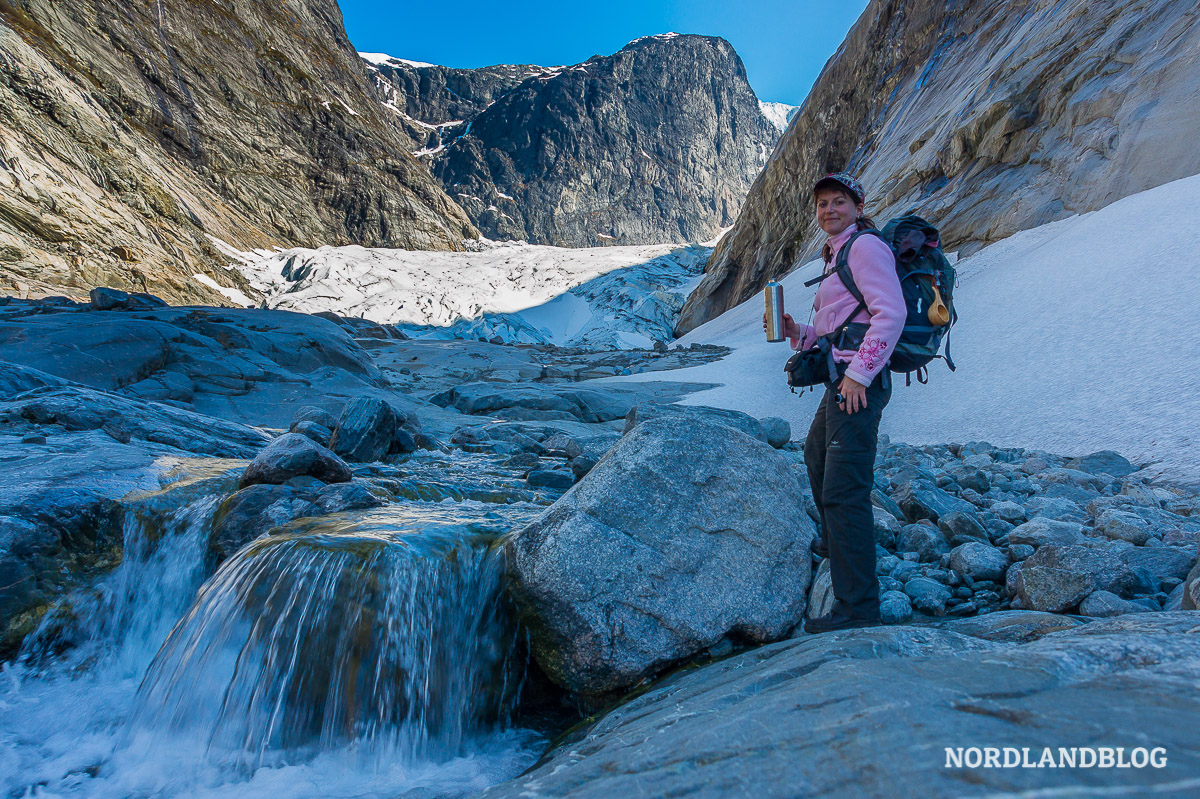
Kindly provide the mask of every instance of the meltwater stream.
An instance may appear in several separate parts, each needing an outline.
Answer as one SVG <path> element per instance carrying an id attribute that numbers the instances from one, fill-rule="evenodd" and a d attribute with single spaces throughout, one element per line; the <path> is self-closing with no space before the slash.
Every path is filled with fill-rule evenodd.
<path id="1" fill-rule="evenodd" d="M 420 455 L 382 475 L 397 500 L 380 508 L 293 522 L 280 532 L 252 541 L 210 575 L 205 566 L 212 520 L 222 496 L 180 492 L 186 504 L 148 503 L 150 511 L 126 514 L 124 561 L 96 590 L 65 602 L 27 643 L 20 664 L 7 667 L 0 688 L 0 795 L 7 797 L 380 797 L 468 795 L 519 773 L 536 759 L 542 739 L 512 725 L 511 712 L 524 669 L 513 657 L 515 634 L 501 608 L 501 564 L 494 538 L 534 517 L 551 498 L 531 493 L 481 455 Z"/>

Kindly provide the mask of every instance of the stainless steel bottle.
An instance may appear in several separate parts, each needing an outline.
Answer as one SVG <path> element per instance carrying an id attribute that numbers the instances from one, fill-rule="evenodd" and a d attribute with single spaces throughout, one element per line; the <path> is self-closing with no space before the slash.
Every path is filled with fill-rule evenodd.
<path id="1" fill-rule="evenodd" d="M 766 319 L 767 323 L 767 342 L 782 342 L 785 338 L 783 315 L 784 314 L 783 289 L 781 284 L 775 281 L 771 281 L 766 284 L 764 291 Z"/>

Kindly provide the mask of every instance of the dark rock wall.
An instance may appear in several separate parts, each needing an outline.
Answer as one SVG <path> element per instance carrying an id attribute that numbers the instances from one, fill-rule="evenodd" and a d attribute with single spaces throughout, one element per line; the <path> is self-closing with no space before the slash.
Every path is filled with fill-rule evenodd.
<path id="1" fill-rule="evenodd" d="M 407 150 L 411 148 L 346 37 L 335 0 L 235 0 L 75 0 L 0 0 L 0 293 L 83 293 L 98 284 L 148 291 L 174 301 L 217 299 L 189 276 L 212 270 L 225 285 L 234 280 L 216 265 L 229 261 L 214 249 L 208 235 L 238 246 L 354 244 L 452 250 L 477 231 Z"/>
<path id="2" fill-rule="evenodd" d="M 844 168 L 859 174 L 869 193 L 867 212 L 881 221 L 915 206 L 941 228 L 947 248 L 965 254 L 1019 231 L 1102 207 L 1124 196 L 1200 172 L 1200 152 L 1191 140 L 1200 118 L 1200 18 L 1193 3 L 1159 0 L 1096 3 L 1083 0 L 917 1 L 872 0 L 824 71 L 750 191 L 736 224 L 713 252 L 704 279 L 686 305 L 676 333 L 684 333 L 754 295 L 765 283 L 815 255 L 824 240 L 814 224 L 809 187 L 823 173 Z"/>
<path id="3" fill-rule="evenodd" d="M 399 67 L 378 73 L 396 90 L 395 106 L 433 126 L 460 119 L 462 124 L 440 130 L 424 144 L 427 151 L 443 145 L 430 164 L 448 194 L 461 205 L 487 237 L 568 246 L 704 241 L 732 223 L 749 186 L 765 162 L 780 133 L 762 114 L 739 57 L 727 41 L 713 37 L 665 34 L 636 40 L 612 56 L 597 56 L 580 65 L 552 68 L 514 67 L 473 70 Z"/>

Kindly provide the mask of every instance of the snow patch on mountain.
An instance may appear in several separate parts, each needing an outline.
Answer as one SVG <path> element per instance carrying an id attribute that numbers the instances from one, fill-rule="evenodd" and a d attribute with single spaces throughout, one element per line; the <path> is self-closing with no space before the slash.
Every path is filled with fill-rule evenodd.
<path id="1" fill-rule="evenodd" d="M 792 117 L 799 110 L 799 106 L 790 105 L 782 103 L 759 100 L 759 103 L 761 111 L 768 121 L 781 131 L 785 130 Z"/>
<path id="2" fill-rule="evenodd" d="M 955 297 L 960 319 L 950 336 L 957 371 L 951 374 L 939 361 L 931 365 L 929 385 L 907 385 L 899 374 L 880 430 L 911 444 L 983 440 L 999 446 L 1018 446 L 1079 455 L 1103 449 L 1117 450 L 1136 463 L 1152 464 L 1148 474 L 1200 486 L 1200 287 L 1200 175 L 1124 198 L 1104 208 L 1016 234 L 961 260 Z M 803 440 L 821 393 L 790 394 L 782 368 L 792 351 L 784 344 L 766 342 L 761 323 L 763 300 L 758 295 L 683 336 L 675 346 L 706 342 L 734 349 L 722 361 L 672 373 L 672 379 L 723 384 L 718 388 L 690 395 L 683 403 L 733 408 L 758 416 L 782 416 L 791 422 L 795 440 Z M 814 290 L 802 284 L 822 271 L 819 260 L 795 268 L 783 281 L 786 305 L 800 323 L 808 317 Z"/>
<path id="3" fill-rule="evenodd" d="M 403 64 L 415 68 L 421 68 L 437 66 L 435 64 L 399 58 L 383 53 L 370 53 L 358 52 L 359 57 L 373 65 L 378 66 L 389 64 Z"/>
<path id="4" fill-rule="evenodd" d="M 504 341 L 624 349 L 652 346 L 655 341 L 669 341 L 684 300 L 699 280 L 711 249 L 703 246 L 658 245 L 591 248 L 563 248 L 516 243 L 472 242 L 473 252 L 430 252 L 346 247 L 298 248 L 275 252 L 239 253 L 231 267 L 245 274 L 254 288 L 265 295 L 268 307 L 311 313 L 326 311 L 397 326 L 417 338 L 499 338 Z"/>

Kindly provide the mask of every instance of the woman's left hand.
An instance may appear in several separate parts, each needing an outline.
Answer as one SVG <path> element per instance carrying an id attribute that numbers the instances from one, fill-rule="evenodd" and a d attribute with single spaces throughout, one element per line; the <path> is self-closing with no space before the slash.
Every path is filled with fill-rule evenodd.
<path id="1" fill-rule="evenodd" d="M 867 387 L 847 376 L 843 376 L 838 390 L 844 399 L 839 405 L 848 414 L 852 414 L 861 409 L 867 408 L 867 399 L 866 395 Z"/>

